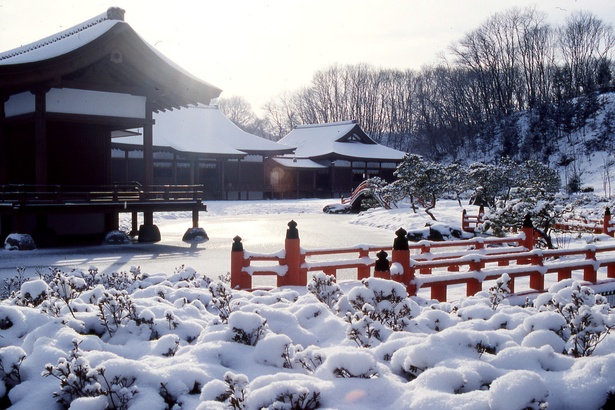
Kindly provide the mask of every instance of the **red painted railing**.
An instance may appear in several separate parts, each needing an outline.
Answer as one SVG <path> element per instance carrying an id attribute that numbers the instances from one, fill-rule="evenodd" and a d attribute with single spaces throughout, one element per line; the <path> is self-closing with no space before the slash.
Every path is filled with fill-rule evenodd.
<path id="1" fill-rule="evenodd" d="M 573 271 L 583 270 L 583 280 L 596 283 L 598 269 L 606 267 L 608 279 L 615 278 L 615 244 L 593 245 L 575 249 L 543 250 L 534 249 L 533 227 L 526 223 L 521 234 L 506 238 L 475 238 L 467 241 L 421 242 L 409 244 L 404 229 L 398 230 L 392 247 L 380 247 L 364 245 L 338 249 L 305 250 L 301 248 L 296 222 L 290 221 L 288 225 L 284 249 L 272 254 L 257 254 L 244 251 L 240 236 L 235 237 L 231 255 L 231 287 L 241 289 L 252 289 L 252 276 L 271 275 L 277 277 L 276 286 L 306 286 L 309 272 L 321 271 L 329 275 L 337 276 L 340 270 L 347 269 L 356 270 L 356 279 L 368 278 L 373 271 L 373 276 L 394 280 L 405 284 L 409 295 L 416 295 L 419 289 L 430 288 L 432 298 L 445 302 L 450 285 L 466 285 L 466 295 L 471 296 L 482 290 L 484 282 L 497 279 L 506 272 L 511 278 L 509 285 L 512 293 L 519 278 L 528 277 L 529 290 L 545 291 L 545 275 L 556 274 L 558 281 L 571 277 Z M 335 260 L 320 260 L 321 256 L 335 256 Z"/>
<path id="2" fill-rule="evenodd" d="M 485 213 L 483 206 L 481 204 L 477 215 L 469 215 L 465 209 L 463 209 L 462 214 L 462 230 L 468 232 L 475 232 L 477 226 L 483 222 Z"/>
<path id="3" fill-rule="evenodd" d="M 553 229 L 571 232 L 589 232 L 599 234 L 603 233 L 613 237 L 615 232 L 615 227 L 612 222 L 610 209 L 607 207 L 605 210 L 604 216 L 602 220 L 594 219 L 567 219 L 559 221 L 553 224 Z"/>

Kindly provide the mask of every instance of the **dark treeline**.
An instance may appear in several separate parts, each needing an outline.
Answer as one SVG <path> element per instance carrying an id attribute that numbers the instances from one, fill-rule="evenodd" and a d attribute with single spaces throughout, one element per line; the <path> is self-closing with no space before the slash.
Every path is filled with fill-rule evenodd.
<path id="1" fill-rule="evenodd" d="M 553 27 L 546 22 L 546 15 L 533 8 L 511 10 L 495 15 L 451 45 L 438 64 L 416 70 L 399 70 L 378 68 L 368 65 L 332 66 L 314 74 L 310 84 L 302 89 L 279 96 L 264 106 L 265 117 L 259 119 L 250 112 L 251 118 L 235 120 L 241 125 L 258 134 L 278 140 L 299 124 L 357 120 L 366 132 L 379 142 L 398 149 L 423 155 L 433 160 L 480 160 L 503 156 L 521 160 L 531 159 L 547 162 L 557 153 L 557 143 L 583 124 L 599 107 L 599 94 L 613 90 L 615 36 L 612 25 L 587 12 L 573 13 L 561 26 Z M 238 99 L 227 104 L 225 112 L 241 111 L 242 101 Z M 517 119 L 522 112 L 527 117 L 526 126 L 520 127 Z M 563 153 L 556 161 L 567 161 Z"/>

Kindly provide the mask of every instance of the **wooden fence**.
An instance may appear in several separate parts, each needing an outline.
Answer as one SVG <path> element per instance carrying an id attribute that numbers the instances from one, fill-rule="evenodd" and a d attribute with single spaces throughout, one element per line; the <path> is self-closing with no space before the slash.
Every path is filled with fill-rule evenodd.
<path id="1" fill-rule="evenodd" d="M 392 247 L 381 247 L 362 245 L 347 248 L 307 250 L 301 248 L 296 221 L 289 221 L 283 250 L 269 254 L 256 254 L 244 250 L 239 236 L 235 237 L 231 253 L 231 287 L 238 289 L 252 289 L 252 276 L 271 275 L 277 277 L 276 286 L 306 286 L 309 272 L 320 271 L 337 277 L 340 270 L 347 269 L 356 270 L 356 279 L 362 279 L 373 276 L 397 281 L 405 285 L 409 295 L 416 295 L 419 289 L 429 288 L 433 299 L 443 301 L 447 300 L 450 285 L 465 285 L 467 297 L 482 291 L 484 282 L 495 280 L 505 273 L 509 275 L 511 292 L 515 292 L 516 282 L 521 278 L 528 278 L 529 290 L 545 291 L 545 275 L 556 274 L 558 281 L 572 277 L 572 271 L 583 271 L 583 280 L 594 283 L 598 281 L 597 273 L 600 268 L 607 268 L 607 279 L 615 279 L 615 244 L 593 245 L 572 249 L 542 250 L 534 249 L 533 227 L 526 220 L 522 232 L 516 236 L 504 238 L 476 238 L 469 240 L 409 243 L 404 229 L 398 229 Z M 323 256 L 334 256 L 333 260 L 318 260 Z"/>
<path id="2" fill-rule="evenodd" d="M 485 215 L 484 207 L 481 204 L 477 215 L 469 215 L 465 209 L 463 209 L 462 214 L 462 230 L 468 232 L 475 232 L 477 226 L 482 223 Z"/>
<path id="3" fill-rule="evenodd" d="M 614 236 L 615 228 L 611 223 L 611 213 L 609 208 L 607 206 L 602 220 L 596 219 L 567 219 L 559 221 L 553 224 L 553 229 L 570 232 L 589 232 L 599 234 L 606 234 L 612 237 Z"/>

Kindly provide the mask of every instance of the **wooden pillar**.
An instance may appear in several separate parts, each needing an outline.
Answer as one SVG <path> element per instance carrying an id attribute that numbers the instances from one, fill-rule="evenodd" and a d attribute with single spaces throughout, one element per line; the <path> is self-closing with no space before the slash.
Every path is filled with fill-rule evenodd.
<path id="1" fill-rule="evenodd" d="M 606 207 L 604 215 L 603 224 L 603 233 L 612 237 L 613 237 L 615 233 L 611 229 L 611 215 L 610 208 Z"/>
<path id="2" fill-rule="evenodd" d="M 525 236 L 523 242 L 523 246 L 529 251 L 534 250 L 534 231 L 533 224 L 531 218 L 529 214 L 527 214 L 524 219 L 523 224 L 523 232 Z"/>
<path id="3" fill-rule="evenodd" d="M 431 287 L 431 298 L 437 300 L 441 302 L 446 302 L 447 298 L 447 287 L 446 283 L 433 283 Z"/>
<path id="4" fill-rule="evenodd" d="M 154 182 L 153 179 L 153 125 L 154 123 L 151 103 L 146 102 L 146 122 L 143 129 L 143 140 L 144 180 L 143 182 L 145 191 L 149 191 Z"/>
<path id="5" fill-rule="evenodd" d="M 5 125 L 5 112 L 4 108 L 5 104 L 9 97 L 4 95 L 0 95 L 0 184 L 8 183 L 8 169 L 7 162 L 8 158 L 6 138 Z"/>
<path id="6" fill-rule="evenodd" d="M 233 243 L 231 253 L 231 289 L 251 289 L 251 276 L 242 270 L 245 264 L 244 250 L 241 237 L 237 236 L 233 238 Z"/>
<path id="7" fill-rule="evenodd" d="M 530 276 L 529 286 L 533 289 L 539 291 L 544 290 L 544 277 L 543 268 L 544 262 L 542 253 L 536 254 L 531 257 L 530 263 L 535 267 L 536 267 L 536 271 L 531 273 Z"/>
<path id="8" fill-rule="evenodd" d="M 584 268 L 583 280 L 588 282 L 597 283 L 597 273 L 596 264 L 589 265 Z M 586 259 L 595 262 L 596 260 L 596 250 L 590 247 L 586 252 Z"/>
<path id="9" fill-rule="evenodd" d="M 46 185 L 48 180 L 47 177 L 47 131 L 45 114 L 46 112 L 46 91 L 37 90 L 34 94 L 35 96 L 35 158 L 35 183 L 38 185 Z"/>
<path id="10" fill-rule="evenodd" d="M 400 264 L 404 272 L 400 275 L 396 275 L 392 278 L 397 281 L 401 281 L 406 287 L 407 292 L 409 296 L 415 296 L 417 292 L 417 288 L 414 282 L 415 276 L 414 268 L 411 267 L 410 260 L 410 255 L 407 236 L 407 231 L 402 228 L 395 231 L 396 237 L 394 241 L 391 258 L 391 262 Z"/>
<path id="11" fill-rule="evenodd" d="M 301 251 L 299 235 L 297 228 L 297 223 L 292 219 L 288 224 L 285 242 L 285 247 L 287 271 L 285 276 L 280 276 L 278 280 L 278 286 L 307 286 L 307 270 L 301 267 L 303 260 L 301 255 Z"/>
<path id="12" fill-rule="evenodd" d="M 138 234 L 138 212 L 136 211 L 132 211 L 131 216 L 131 230 L 130 235 L 133 236 L 137 236 Z"/>

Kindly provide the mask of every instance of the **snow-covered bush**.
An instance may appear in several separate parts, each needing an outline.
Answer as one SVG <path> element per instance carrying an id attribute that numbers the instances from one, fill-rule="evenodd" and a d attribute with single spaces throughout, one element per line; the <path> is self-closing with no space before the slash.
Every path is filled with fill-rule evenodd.
<path id="1" fill-rule="evenodd" d="M 212 282 L 207 286 L 213 298 L 211 301 L 211 305 L 218 313 L 219 318 L 222 323 L 228 323 L 229 318 L 232 313 L 239 305 L 233 303 L 233 296 L 231 288 L 226 283 L 220 282 Z"/>
<path id="2" fill-rule="evenodd" d="M 256 313 L 236 311 L 230 314 L 228 324 L 233 333 L 232 340 L 239 343 L 252 346 L 255 346 L 259 340 L 263 338 L 267 329 L 266 320 Z"/>
<path id="3" fill-rule="evenodd" d="M 0 301 L 14 296 L 14 293 L 20 290 L 22 285 L 27 281 L 31 279 L 25 276 L 26 267 L 17 267 L 17 274 L 6 278 L 3 278 L 2 283 L 2 288 L 0 288 Z"/>
<path id="4" fill-rule="evenodd" d="M 511 279 L 508 274 L 504 274 L 496 280 L 496 284 L 492 287 L 489 290 L 491 306 L 493 310 L 496 310 L 499 304 L 503 302 L 510 293 L 509 283 Z"/>
<path id="5" fill-rule="evenodd" d="M 536 297 L 534 305 L 517 306 L 505 298 L 506 275 L 489 291 L 448 303 L 406 297 L 405 288 L 396 282 L 371 278 L 361 283 L 343 283 L 345 293 L 332 310 L 303 288 L 250 292 L 232 290 L 194 274 L 192 269 L 183 268 L 170 275 L 153 275 L 136 279 L 128 289 L 114 290 L 87 279 L 89 272 L 64 274 L 86 281 L 87 289 L 70 297 L 72 313 L 52 289 L 41 305 L 15 303 L 17 293 L 0 304 L 0 407 L 46 408 L 55 391 L 56 407 L 91 408 L 125 408 L 248 409 L 379 408 L 386 410 L 405 408 L 526 408 L 599 409 L 612 399 L 615 375 L 614 338 L 608 331 L 615 321 L 611 309 L 600 296 L 571 281 L 564 281 Z M 228 323 L 223 323 L 213 300 L 219 295 L 229 309 Z M 46 312 L 46 303 L 54 299 L 58 308 L 53 317 Z M 41 294 L 42 284 L 32 283 L 30 294 Z"/>
<path id="6" fill-rule="evenodd" d="M 25 352 L 21 347 L 15 346 L 9 346 L 0 349 L 0 382 L 2 383 L 5 393 L 16 385 L 20 384 L 22 380 L 20 369 L 22 363 L 26 356 Z M 1 398 L 4 394 L 0 394 Z"/>
<path id="7" fill-rule="evenodd" d="M 331 308 L 336 304 L 343 293 L 336 281 L 335 276 L 326 274 L 322 272 L 317 272 L 312 277 L 310 281 L 307 285 L 307 290 L 318 298 L 317 299 Z"/>
<path id="8" fill-rule="evenodd" d="M 104 367 L 91 368 L 88 360 L 84 357 L 79 347 L 81 341 L 73 340 L 73 349 L 69 352 L 68 357 L 59 358 L 57 365 L 47 364 L 42 375 L 46 377 L 50 376 L 59 380 L 61 388 L 53 393 L 57 402 L 67 407 L 76 399 L 84 397 L 94 397 L 105 396 L 108 401 L 108 409 L 128 409 L 129 401 L 139 392 L 135 383 L 136 379 L 117 376 L 110 379 L 106 376 L 106 371 Z"/>
<path id="9" fill-rule="evenodd" d="M 556 312 L 563 317 L 565 324 L 560 330 L 560 334 L 566 342 L 566 353 L 576 357 L 592 355 L 597 346 L 605 339 L 615 325 L 615 314 L 604 297 L 594 292 L 590 287 L 582 285 L 576 281 L 571 284 L 558 290 L 548 299 L 544 296 L 539 297 L 535 303 L 539 310 Z"/>
<path id="10" fill-rule="evenodd" d="M 353 288 L 348 294 L 348 301 L 354 310 L 361 313 L 362 315 L 382 324 L 394 331 L 404 330 L 410 324 L 410 320 L 419 313 L 420 309 L 416 302 L 412 301 L 408 296 L 405 287 L 398 282 L 377 278 L 369 278 L 361 280 L 365 288 L 357 287 Z"/>

